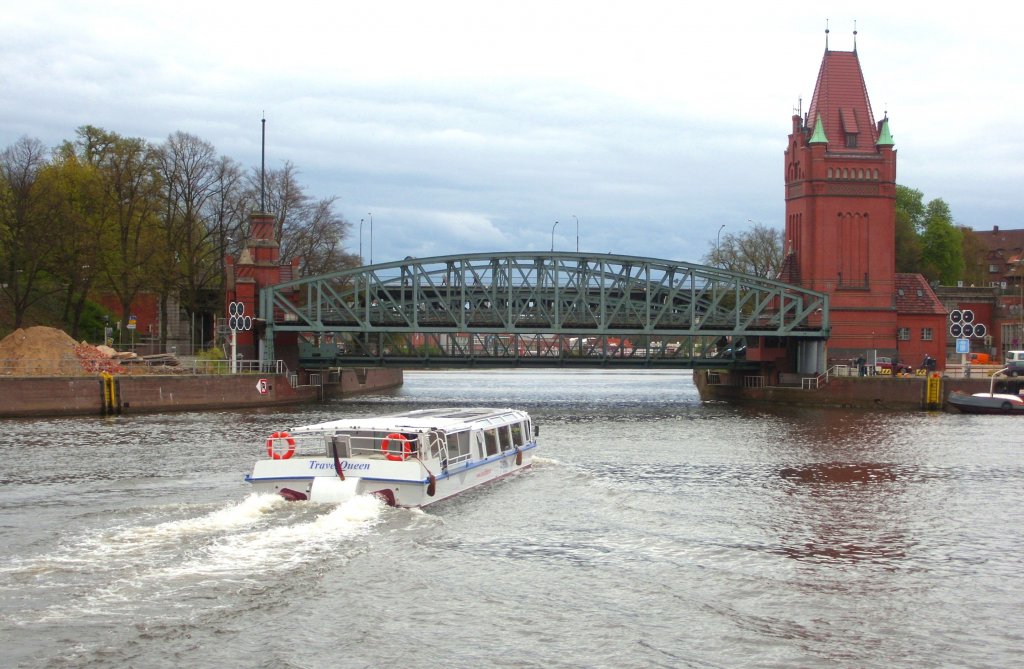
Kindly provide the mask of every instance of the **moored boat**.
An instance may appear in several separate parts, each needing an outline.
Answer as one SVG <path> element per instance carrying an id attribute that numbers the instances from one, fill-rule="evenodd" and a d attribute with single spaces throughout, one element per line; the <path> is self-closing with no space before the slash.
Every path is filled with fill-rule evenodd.
<path id="1" fill-rule="evenodd" d="M 988 414 L 1019 414 L 1024 415 L 1024 398 L 1013 394 L 995 392 L 995 384 L 996 378 L 1005 375 L 1009 368 L 1004 368 L 993 373 L 990 380 L 990 390 L 986 393 L 975 393 L 970 395 L 960 392 L 953 392 L 948 396 L 947 401 L 963 413 Z"/>
<path id="2" fill-rule="evenodd" d="M 267 459 L 258 460 L 247 479 L 259 493 L 277 493 L 292 501 L 339 502 L 359 494 L 375 494 L 394 507 L 422 507 L 530 466 L 537 443 L 537 430 L 527 412 L 511 409 L 475 408 L 432 408 L 370 418 L 343 419 L 296 427 L 273 433 L 266 441 Z"/>
<path id="3" fill-rule="evenodd" d="M 977 393 L 969 395 L 964 393 L 955 392 L 950 394 L 947 401 L 961 412 L 968 413 L 993 414 L 1017 414 L 1024 415 L 1024 399 L 1017 395 L 1002 393 Z"/>

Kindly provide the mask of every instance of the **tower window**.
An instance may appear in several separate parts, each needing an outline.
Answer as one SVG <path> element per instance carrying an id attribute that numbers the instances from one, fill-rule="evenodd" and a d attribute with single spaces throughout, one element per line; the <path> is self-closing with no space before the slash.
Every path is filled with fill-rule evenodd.
<path id="1" fill-rule="evenodd" d="M 846 148 L 857 148 L 857 133 L 846 133 Z"/>

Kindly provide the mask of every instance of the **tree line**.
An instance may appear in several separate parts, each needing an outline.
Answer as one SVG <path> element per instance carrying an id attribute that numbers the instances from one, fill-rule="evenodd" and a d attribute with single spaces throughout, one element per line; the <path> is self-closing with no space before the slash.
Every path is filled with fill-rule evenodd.
<path id="1" fill-rule="evenodd" d="M 219 155 L 212 144 L 189 133 L 175 132 L 158 144 L 87 125 L 76 129 L 75 138 L 50 149 L 37 139 L 23 137 L 0 153 L 0 305 L 11 310 L 14 328 L 22 327 L 29 309 L 38 303 L 60 301 L 61 321 L 72 337 L 78 338 L 84 312 L 92 306 L 88 297 L 98 292 L 114 295 L 121 306 L 121 327 L 126 328 L 132 302 L 144 291 L 158 294 L 161 313 L 161 344 L 166 345 L 169 299 L 176 298 L 188 315 L 221 310 L 226 254 L 237 254 L 244 244 L 249 215 L 262 207 L 277 219 L 276 236 L 284 263 L 299 257 L 301 273 L 317 274 L 360 264 L 359 258 L 343 250 L 352 226 L 336 209 L 336 197 L 317 199 L 307 193 L 292 162 L 272 170 L 248 169 L 228 156 Z"/>
<path id="2" fill-rule="evenodd" d="M 987 271 L 983 264 L 983 246 L 970 228 L 957 226 L 947 203 L 938 197 L 925 203 L 922 191 L 897 184 L 895 233 L 896 271 L 902 273 L 920 273 L 929 281 L 945 285 L 955 285 L 958 280 L 985 286 Z M 749 230 L 727 234 L 710 243 L 711 248 L 703 257 L 703 263 L 729 270 L 767 278 L 777 278 L 785 257 L 784 231 L 756 222 Z"/>

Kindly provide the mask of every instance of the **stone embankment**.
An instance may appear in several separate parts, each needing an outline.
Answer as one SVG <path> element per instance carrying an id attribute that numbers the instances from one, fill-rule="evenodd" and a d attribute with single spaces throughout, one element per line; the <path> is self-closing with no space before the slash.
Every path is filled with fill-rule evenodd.
<path id="1" fill-rule="evenodd" d="M 762 403 L 792 406 L 825 406 L 894 411 L 916 411 L 933 409 L 957 411 L 946 402 L 952 392 L 974 393 L 990 391 L 990 378 L 959 378 L 941 375 L 935 398 L 929 398 L 928 378 L 912 376 L 903 377 L 881 376 L 859 377 L 831 376 L 820 384 L 763 386 L 745 386 L 741 376 L 731 376 L 728 371 L 708 372 L 704 370 L 696 370 L 693 378 L 703 400 L 713 400 Z M 995 392 L 1021 392 L 1021 382 L 1016 379 L 996 380 Z"/>
<path id="2" fill-rule="evenodd" d="M 343 370 L 336 380 L 324 386 L 292 386 L 285 375 L 235 374 L 196 374 L 178 368 L 131 363 L 115 351 L 76 342 L 60 330 L 41 326 L 16 331 L 0 342 L 0 418 L 76 415 L 95 415 L 221 409 L 289 405 L 318 401 L 325 398 L 351 395 L 400 386 L 402 382 L 402 370 L 372 368 Z"/>

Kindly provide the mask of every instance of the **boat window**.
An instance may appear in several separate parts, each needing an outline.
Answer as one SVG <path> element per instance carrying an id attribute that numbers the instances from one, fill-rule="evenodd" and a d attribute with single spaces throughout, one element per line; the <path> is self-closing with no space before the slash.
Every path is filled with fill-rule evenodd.
<path id="1" fill-rule="evenodd" d="M 499 426 L 498 430 L 500 441 L 502 451 L 513 449 L 513 444 L 510 426 L 509 425 Z"/>
<path id="2" fill-rule="evenodd" d="M 498 454 L 498 439 L 495 428 L 484 430 L 484 434 L 486 446 L 486 453 L 488 456 Z"/>
<path id="3" fill-rule="evenodd" d="M 466 431 L 454 434 L 450 433 L 446 435 L 446 439 L 447 443 L 449 460 L 455 460 L 461 457 L 468 455 L 470 450 L 470 433 Z"/>
<path id="4" fill-rule="evenodd" d="M 521 422 L 518 422 L 511 425 L 511 432 L 514 444 L 520 446 L 525 445 L 523 426 Z"/>

